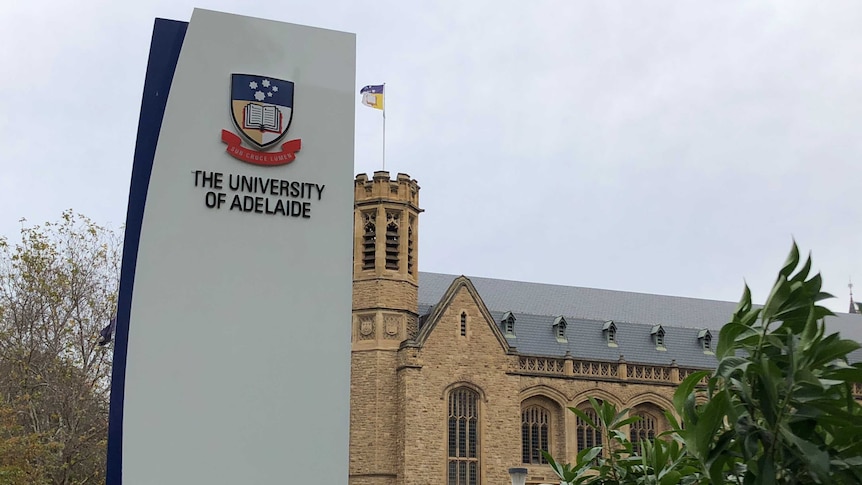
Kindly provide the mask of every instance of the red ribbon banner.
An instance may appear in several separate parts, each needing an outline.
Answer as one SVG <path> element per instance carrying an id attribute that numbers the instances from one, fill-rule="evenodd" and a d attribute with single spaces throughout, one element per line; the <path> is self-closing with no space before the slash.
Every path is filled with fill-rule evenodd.
<path id="1" fill-rule="evenodd" d="M 288 164 L 295 160 L 296 154 L 301 148 L 301 139 L 291 140 L 281 145 L 281 151 L 277 152 L 261 152 L 247 149 L 241 146 L 241 139 L 238 135 L 226 130 L 222 130 L 221 140 L 228 145 L 226 152 L 235 158 L 247 163 L 259 165 L 272 166 Z"/>

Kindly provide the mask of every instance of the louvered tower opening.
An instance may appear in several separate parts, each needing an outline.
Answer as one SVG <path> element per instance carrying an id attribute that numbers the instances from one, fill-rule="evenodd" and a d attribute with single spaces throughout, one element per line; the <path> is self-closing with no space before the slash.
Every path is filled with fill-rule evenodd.
<path id="1" fill-rule="evenodd" d="M 364 213 L 364 230 L 363 239 L 362 270 L 373 270 L 375 266 L 376 226 L 376 217 L 374 213 Z"/>
<path id="2" fill-rule="evenodd" d="M 407 265 L 408 265 L 407 269 L 409 274 L 414 274 L 414 232 L 413 228 L 415 223 L 415 217 L 410 217 L 409 221 L 408 230 Z"/>
<path id="3" fill-rule="evenodd" d="M 396 212 L 387 212 L 386 240 L 385 249 L 385 268 L 391 270 L 399 270 L 399 214 Z"/>

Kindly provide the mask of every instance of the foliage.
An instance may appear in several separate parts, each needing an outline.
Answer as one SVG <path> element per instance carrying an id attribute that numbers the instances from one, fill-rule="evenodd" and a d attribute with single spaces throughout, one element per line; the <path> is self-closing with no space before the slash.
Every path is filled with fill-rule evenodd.
<path id="1" fill-rule="evenodd" d="M 0 450 L 15 450 L 22 460 L 2 459 L 0 467 L 7 475 L 0 475 L 0 483 L 15 483 L 19 476 L 27 476 L 26 483 L 80 484 L 98 482 L 104 473 L 104 449 L 107 430 L 107 408 L 111 350 L 98 345 L 100 329 L 111 319 L 116 303 L 120 248 L 119 239 L 111 230 L 98 226 L 89 219 L 66 211 L 59 222 L 22 228 L 20 241 L 14 244 L 0 238 L 0 407 L 3 426 L 0 430 Z"/>
<path id="2" fill-rule="evenodd" d="M 562 465 L 548 459 L 556 473 L 567 483 L 622 484 L 817 484 L 821 483 L 862 484 L 862 408 L 853 396 L 852 384 L 862 382 L 862 363 L 849 364 L 846 356 L 860 345 L 836 334 L 826 335 L 822 319 L 832 313 L 817 303 L 831 296 L 821 291 L 821 276 L 810 276 L 811 257 L 800 267 L 799 251 L 795 243 L 763 307 L 754 307 L 748 286 L 731 321 L 722 328 L 716 350 L 718 364 L 715 370 L 693 373 L 682 382 L 674 396 L 675 412 L 686 426 L 681 426 L 673 415 L 667 414 L 673 429 L 659 439 L 641 444 L 641 456 L 631 453 L 633 447 L 623 430 L 629 410 L 618 411 L 611 405 L 590 400 L 600 419 L 592 424 L 580 410 L 572 409 L 584 421 L 607 434 L 605 450 L 595 448 L 579 453 L 574 465 Z"/>
<path id="3" fill-rule="evenodd" d="M 45 465 L 51 452 L 50 445 L 45 444 L 40 434 L 26 431 L 20 424 L 17 413 L 24 410 L 17 410 L 10 405 L 0 403 L 0 485 L 42 485 L 50 483 L 45 475 Z"/>
<path id="4" fill-rule="evenodd" d="M 590 398 L 590 403 L 595 413 L 596 421 L 592 419 L 591 415 L 577 408 L 568 408 L 574 413 L 588 426 L 602 433 L 603 437 L 602 442 L 610 445 L 587 448 L 578 453 L 574 465 L 557 463 L 548 453 L 543 453 L 551 467 L 564 483 L 575 485 L 586 484 L 645 484 L 666 485 L 703 483 L 697 462 L 679 441 L 659 439 L 640 442 L 638 448 L 640 452 L 635 452 L 635 446 L 629 439 L 626 428 L 642 418 L 635 416 L 629 416 L 629 409 L 617 410 L 615 405 Z"/>

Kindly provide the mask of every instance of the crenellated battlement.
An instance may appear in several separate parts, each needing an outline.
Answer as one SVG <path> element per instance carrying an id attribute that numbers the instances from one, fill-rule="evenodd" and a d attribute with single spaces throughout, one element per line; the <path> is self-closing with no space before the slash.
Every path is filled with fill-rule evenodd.
<path id="1" fill-rule="evenodd" d="M 419 185 L 408 174 L 399 173 L 393 180 L 387 171 L 376 171 L 370 181 L 366 174 L 358 174 L 355 179 L 353 300 L 354 320 L 353 351 L 381 350 L 396 351 L 401 342 L 412 337 L 416 330 L 418 289 L 418 216 L 422 211 L 419 207 Z"/>
<path id="2" fill-rule="evenodd" d="M 401 342 L 415 338 L 418 331 L 418 247 L 419 185 L 408 174 L 399 173 L 393 180 L 388 171 L 376 171 L 371 179 L 364 173 L 355 177 L 354 209 L 353 310 L 351 326 L 352 360 L 350 404 L 350 472 L 352 484 L 393 485 L 400 471 L 394 458 L 398 451 L 396 435 L 399 426 L 398 417 L 403 415 L 398 398 L 398 352 Z"/>
<path id="3" fill-rule="evenodd" d="M 386 201 L 392 203 L 405 203 L 412 206 L 418 210 L 419 186 L 416 180 L 412 179 L 408 174 L 398 173 L 395 179 L 391 179 L 389 171 L 375 171 L 370 181 L 366 174 L 358 174 L 355 179 L 355 202 L 357 206 Z"/>

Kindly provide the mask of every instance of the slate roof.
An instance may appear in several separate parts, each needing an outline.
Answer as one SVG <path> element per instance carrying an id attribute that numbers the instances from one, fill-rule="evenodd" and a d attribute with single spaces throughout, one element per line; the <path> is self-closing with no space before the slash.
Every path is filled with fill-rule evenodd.
<path id="1" fill-rule="evenodd" d="M 506 337 L 519 353 L 538 356 L 564 356 L 568 350 L 576 359 L 615 361 L 622 355 L 627 362 L 668 365 L 674 359 L 680 367 L 713 367 L 716 362 L 714 355 L 705 353 L 697 334 L 704 329 L 710 329 L 713 349 L 717 343 L 720 328 L 728 321 L 738 303 L 722 301 L 515 281 L 468 276 L 498 325 L 506 311 L 511 311 L 515 317 L 515 337 Z M 438 302 L 457 276 L 437 273 L 419 272 L 419 315 L 427 315 Z M 842 337 L 862 342 L 862 314 L 841 314 L 827 318 L 827 332 L 841 332 Z M 617 329 L 617 348 L 608 346 L 602 327 L 607 320 L 613 320 Z M 553 330 L 554 319 L 565 316 L 567 341 L 561 343 L 555 336 Z M 665 332 L 664 350 L 657 350 L 651 332 L 652 326 L 661 324 Z M 851 361 L 862 361 L 862 349 L 851 353 Z"/>

